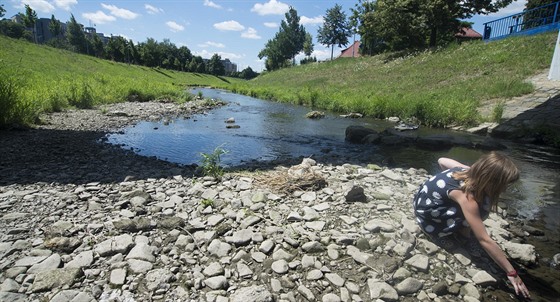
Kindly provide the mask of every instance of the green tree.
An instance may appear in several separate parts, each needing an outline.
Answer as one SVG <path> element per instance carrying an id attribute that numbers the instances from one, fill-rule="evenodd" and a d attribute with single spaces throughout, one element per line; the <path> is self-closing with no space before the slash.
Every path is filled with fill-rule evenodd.
<path id="1" fill-rule="evenodd" d="M 225 68 L 222 62 L 221 63 L 221 58 L 218 54 L 214 54 L 208 62 L 207 67 L 209 75 L 210 74 L 218 76 L 221 76 L 225 74 Z"/>
<path id="2" fill-rule="evenodd" d="M 31 41 L 31 36 L 27 37 L 25 33 L 29 34 L 24 25 L 14 22 L 10 20 L 0 20 L 0 34 L 16 39 L 24 38 L 28 38 L 29 41 Z"/>
<path id="3" fill-rule="evenodd" d="M 313 43 L 311 34 L 307 33 L 306 32 L 305 40 L 303 46 L 303 50 L 304 54 L 308 57 L 310 57 L 314 50 L 314 45 Z"/>
<path id="4" fill-rule="evenodd" d="M 84 31 L 81 24 L 78 23 L 72 13 L 71 17 L 67 27 L 66 35 L 68 43 L 73 51 L 81 53 L 86 53 L 87 47 L 87 42 Z"/>
<path id="5" fill-rule="evenodd" d="M 93 36 L 89 39 L 89 43 L 91 46 L 91 50 L 90 52 L 95 56 L 99 58 L 103 58 L 104 56 L 104 46 L 103 42 L 99 36 L 97 35 L 91 35 Z"/>
<path id="6" fill-rule="evenodd" d="M 33 38 L 34 42 L 37 43 L 36 35 L 36 31 L 35 27 L 37 19 L 37 15 L 35 11 L 27 4 L 25 4 L 25 14 L 23 20 L 24 25 L 32 30 Z"/>
<path id="7" fill-rule="evenodd" d="M 430 0 L 377 0 L 375 7 L 375 12 L 373 16 L 373 24 L 377 24 L 373 29 L 374 35 L 380 39 L 385 47 L 392 51 L 398 51 L 408 49 L 416 49 L 426 47 L 427 39 L 427 33 L 426 18 L 420 13 L 422 9 L 421 2 Z"/>
<path id="8" fill-rule="evenodd" d="M 0 4 L 0 18 L 4 16 L 6 11 L 4 8 L 4 4 Z"/>
<path id="9" fill-rule="evenodd" d="M 291 6 L 289 10 L 285 15 L 285 20 L 282 20 L 279 30 L 272 39 L 267 42 L 264 49 L 261 50 L 258 55 L 259 59 L 262 59 L 266 57 L 265 64 L 267 70 L 275 70 L 287 66 L 287 60 L 291 60 L 293 65 L 295 62 L 295 56 L 303 50 L 303 45 L 305 41 L 306 32 L 303 26 L 299 24 L 300 17 L 297 15 L 297 11 Z"/>
<path id="10" fill-rule="evenodd" d="M 130 51 L 130 62 L 133 64 L 140 64 L 141 60 L 140 59 L 140 55 L 137 48 L 131 39 L 129 39 L 128 44 Z"/>
<path id="11" fill-rule="evenodd" d="M 56 19 L 54 15 L 51 15 L 51 19 L 48 26 L 49 30 L 53 36 L 54 38 L 58 38 L 62 33 L 62 26 L 60 21 Z"/>
<path id="12" fill-rule="evenodd" d="M 158 44 L 156 40 L 152 38 L 148 38 L 146 41 L 142 43 L 138 46 L 141 59 L 144 65 L 151 67 L 156 67 L 160 66 L 161 60 L 161 53 Z"/>
<path id="13" fill-rule="evenodd" d="M 375 1 L 365 0 L 359 0 L 355 7 L 351 9 L 352 15 L 350 18 L 350 23 L 354 25 L 356 33 L 360 34 L 361 40 L 360 53 L 366 55 L 371 55 L 382 51 L 384 46 L 380 38 L 376 34 L 374 30 L 375 28 L 374 17 L 375 5 Z"/>
<path id="14" fill-rule="evenodd" d="M 247 67 L 240 72 L 239 77 L 244 79 L 249 80 L 255 78 L 259 74 L 254 71 L 253 71 L 251 67 Z"/>
<path id="15" fill-rule="evenodd" d="M 318 27 L 318 32 L 317 39 L 321 44 L 326 45 L 331 47 L 331 61 L 333 58 L 334 46 L 336 45 L 339 47 L 344 46 L 348 44 L 348 38 L 351 34 L 351 28 L 348 21 L 345 13 L 340 5 L 336 4 L 333 8 L 327 10 L 326 14 L 323 19 L 324 21 L 323 26 Z"/>

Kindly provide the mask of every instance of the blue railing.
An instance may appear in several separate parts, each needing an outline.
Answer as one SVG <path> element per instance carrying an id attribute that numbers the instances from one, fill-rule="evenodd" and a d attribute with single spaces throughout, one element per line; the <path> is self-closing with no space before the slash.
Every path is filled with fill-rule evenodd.
<path id="1" fill-rule="evenodd" d="M 484 27 L 483 40 L 493 40 L 503 38 L 512 35 L 530 35 L 552 30 L 556 29 L 560 29 L 560 2 L 556 2 L 529 10 L 523 11 L 522 13 L 516 14 L 495 20 L 490 22 L 484 23 Z"/>

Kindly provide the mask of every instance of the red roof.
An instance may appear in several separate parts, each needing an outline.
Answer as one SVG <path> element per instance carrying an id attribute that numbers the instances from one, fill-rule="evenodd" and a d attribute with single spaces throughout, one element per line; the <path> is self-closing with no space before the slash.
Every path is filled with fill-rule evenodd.
<path id="1" fill-rule="evenodd" d="M 482 35 L 473 29 L 471 28 L 466 27 L 462 27 L 459 31 L 459 32 L 455 34 L 455 37 L 459 38 L 478 39 L 482 39 Z"/>
<path id="2" fill-rule="evenodd" d="M 360 57 L 359 50 L 360 45 L 360 41 L 355 41 L 351 46 L 343 50 L 342 51 L 339 57 Z"/>

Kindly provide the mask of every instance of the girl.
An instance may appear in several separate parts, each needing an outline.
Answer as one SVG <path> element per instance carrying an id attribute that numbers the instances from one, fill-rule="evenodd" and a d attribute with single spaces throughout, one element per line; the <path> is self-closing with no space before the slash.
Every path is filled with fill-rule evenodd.
<path id="1" fill-rule="evenodd" d="M 496 152 L 492 152 L 481 157 L 470 167 L 452 159 L 446 158 L 439 158 L 438 163 L 443 171 L 429 179 L 421 186 L 413 201 L 414 210 L 417 221 L 424 232 L 435 241 L 440 243 L 449 242 L 450 235 L 459 234 L 468 238 L 472 232 L 482 247 L 495 262 L 505 271 L 517 294 L 521 294 L 526 298 L 531 297 L 528 290 L 521 279 L 496 242 L 489 236 L 482 221 L 488 217 L 490 210 L 496 210 L 499 197 L 506 189 L 508 185 L 519 179 L 519 171 L 513 162 L 506 156 Z"/>

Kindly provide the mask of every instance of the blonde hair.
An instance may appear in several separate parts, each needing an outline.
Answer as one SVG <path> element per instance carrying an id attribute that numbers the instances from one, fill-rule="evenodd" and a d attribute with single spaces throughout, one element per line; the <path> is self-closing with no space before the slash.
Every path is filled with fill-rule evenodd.
<path id="1" fill-rule="evenodd" d="M 460 172 L 454 172 L 453 177 L 457 180 L 465 181 L 460 189 L 467 194 L 472 194 L 476 201 L 481 204 L 486 196 L 491 199 L 491 210 L 496 210 L 500 194 L 505 191 L 508 185 L 519 179 L 519 170 L 510 158 L 502 154 L 495 152 L 491 152 L 482 156 L 467 170 Z"/>

